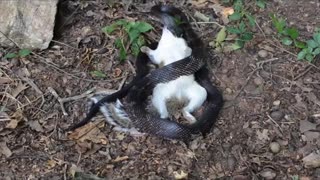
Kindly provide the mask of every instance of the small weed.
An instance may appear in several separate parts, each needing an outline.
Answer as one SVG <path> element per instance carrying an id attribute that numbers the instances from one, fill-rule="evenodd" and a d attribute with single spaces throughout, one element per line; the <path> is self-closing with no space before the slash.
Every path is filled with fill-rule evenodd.
<path id="1" fill-rule="evenodd" d="M 234 11 L 235 12 L 228 17 L 230 21 L 233 25 L 229 25 L 225 27 L 223 26 L 216 36 L 216 40 L 209 44 L 214 47 L 218 50 L 224 49 L 228 51 L 232 51 L 240 49 L 244 47 L 245 43 L 253 39 L 253 33 L 251 29 L 256 26 L 256 21 L 254 16 L 247 10 L 252 7 L 245 7 L 243 1 L 244 0 L 222 0 L 222 3 L 228 6 L 232 6 Z M 260 8 L 265 8 L 266 5 L 265 0 L 255 0 L 255 4 Z M 234 42 L 230 45 L 224 45 L 225 40 Z M 232 35 L 234 36 L 227 36 Z"/>
<path id="2" fill-rule="evenodd" d="M 17 57 L 21 58 L 25 57 L 31 54 L 32 51 L 27 49 L 22 49 L 17 52 L 19 53 L 9 53 L 4 56 L 4 57 L 8 59 L 15 58 L 19 58 Z"/>
<path id="3" fill-rule="evenodd" d="M 316 32 L 318 33 L 314 33 L 313 38 L 309 40 L 306 41 L 307 46 L 303 48 L 298 54 L 298 60 L 302 60 L 305 59 L 310 62 L 312 62 L 316 56 L 320 54 L 320 32 Z"/>
<path id="4" fill-rule="evenodd" d="M 101 78 L 107 77 L 106 76 L 103 72 L 95 70 L 96 71 L 92 71 L 90 72 L 91 76 Z"/>
<path id="5" fill-rule="evenodd" d="M 245 43 L 253 39 L 253 33 L 249 31 L 248 27 L 249 28 L 255 26 L 255 19 L 250 13 L 245 10 L 244 5 L 242 0 L 235 0 L 233 4 L 233 6 L 235 11 L 232 15 L 228 16 L 231 21 L 239 21 L 239 23 L 235 26 L 231 27 L 227 27 L 227 31 L 232 34 L 236 34 L 239 38 L 235 40 L 235 42 L 232 46 L 233 48 L 231 49 L 235 50 L 243 48 Z"/>
<path id="6" fill-rule="evenodd" d="M 120 32 L 125 32 L 125 37 L 117 38 L 114 43 L 116 47 L 119 51 L 120 60 L 123 61 L 126 59 L 128 53 L 128 49 L 125 47 L 128 47 L 133 55 L 137 56 L 139 52 L 140 47 L 145 44 L 145 40 L 142 34 L 151 30 L 153 27 L 149 24 L 145 22 L 138 21 L 134 22 L 130 22 L 126 20 L 122 19 L 121 19 L 110 25 L 102 28 L 103 32 L 110 35 L 111 34 L 117 30 L 122 31 Z"/>
<path id="7" fill-rule="evenodd" d="M 299 41 L 298 39 L 299 35 L 299 31 L 296 28 L 292 27 L 288 27 L 285 20 L 276 16 L 273 14 L 270 15 L 274 27 L 277 30 L 278 36 L 282 43 L 283 44 L 287 46 L 293 46 L 299 49 L 300 49 L 300 51 L 297 56 L 298 61 L 299 60 L 307 60 L 308 62 L 312 62 L 316 56 L 320 54 L 320 32 L 318 31 L 315 32 L 312 39 L 310 39 L 304 42 L 305 41 Z"/>

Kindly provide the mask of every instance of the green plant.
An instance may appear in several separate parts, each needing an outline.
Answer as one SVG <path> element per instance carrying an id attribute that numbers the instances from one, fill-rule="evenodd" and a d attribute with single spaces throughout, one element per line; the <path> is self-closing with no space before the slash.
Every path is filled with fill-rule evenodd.
<path id="1" fill-rule="evenodd" d="M 25 57 L 31 54 L 32 51 L 31 51 L 27 49 L 22 49 L 17 52 L 19 53 L 9 53 L 4 56 L 4 57 L 8 59 L 20 57 L 21 58 Z"/>
<path id="2" fill-rule="evenodd" d="M 299 60 L 307 60 L 308 62 L 312 62 L 316 56 L 320 54 L 320 31 L 316 30 L 316 31 L 313 36 L 313 38 L 306 41 L 299 41 L 298 39 L 299 35 L 299 31 L 296 28 L 287 26 L 285 20 L 276 16 L 273 14 L 270 15 L 273 25 L 277 31 L 278 35 L 282 43 L 283 44 L 289 46 L 293 45 L 294 46 L 299 49 L 300 49 L 300 51 L 297 56 L 298 61 Z"/>
<path id="3" fill-rule="evenodd" d="M 316 56 L 320 54 L 320 32 L 315 32 L 312 39 L 306 41 L 307 46 L 303 48 L 298 54 L 298 60 L 302 60 L 305 59 L 310 62 L 312 62 Z"/>
<path id="4" fill-rule="evenodd" d="M 130 22 L 126 20 L 122 19 L 108 26 L 103 27 L 102 30 L 105 33 L 109 35 L 113 33 L 117 30 L 121 30 L 119 31 L 124 32 L 125 36 L 116 38 L 115 42 L 114 42 L 116 47 L 119 51 L 120 60 L 122 61 L 126 59 L 128 52 L 129 48 L 130 49 L 132 54 L 136 56 L 138 55 L 140 47 L 145 44 L 145 40 L 142 34 L 149 31 L 154 28 L 148 23 L 139 21 L 134 22 Z"/>
<path id="5" fill-rule="evenodd" d="M 242 0 L 234 0 L 233 3 L 233 7 L 235 12 L 231 15 L 230 14 L 229 19 L 231 22 L 235 22 L 235 26 L 228 26 L 226 29 L 228 33 L 237 35 L 237 37 L 232 45 L 232 50 L 235 50 L 240 49 L 244 47 L 245 43 L 253 39 L 253 33 L 249 29 L 255 27 L 255 17 L 251 15 L 251 13 L 246 10 L 244 6 L 244 4 Z"/>

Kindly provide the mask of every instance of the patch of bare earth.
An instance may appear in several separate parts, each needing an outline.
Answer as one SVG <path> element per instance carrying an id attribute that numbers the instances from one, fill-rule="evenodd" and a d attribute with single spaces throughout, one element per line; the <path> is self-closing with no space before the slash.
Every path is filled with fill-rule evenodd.
<path id="1" fill-rule="evenodd" d="M 0 175 L 1 179 L 71 179 L 74 175 L 80 179 L 88 179 L 96 176 L 108 179 L 170 179 L 187 175 L 189 179 L 293 179 L 299 177 L 304 180 L 320 178 L 319 150 L 320 98 L 320 76 L 319 59 L 313 65 L 296 61 L 297 50 L 282 46 L 276 38 L 270 22 L 269 13 L 273 12 L 286 18 L 291 25 L 297 26 L 301 33 L 301 38 L 310 38 L 315 27 L 320 26 L 320 15 L 319 1 L 275 0 L 267 2 L 267 9 L 254 12 L 260 27 L 256 29 L 255 38 L 243 50 L 231 53 L 219 54 L 220 60 L 212 68 L 214 81 L 224 94 L 225 106 L 213 131 L 204 138 L 197 138 L 188 145 L 175 141 L 163 140 L 152 136 L 134 137 L 114 131 L 102 121 L 102 116 L 97 117 L 93 123 L 70 134 L 66 134 L 63 129 L 85 117 L 88 91 L 117 90 L 124 80 L 130 81 L 134 73 L 128 60 L 120 64 L 118 53 L 113 44 L 115 37 L 107 36 L 100 31 L 102 27 L 122 18 L 147 21 L 159 27 L 157 23 L 151 21 L 145 13 L 154 4 L 150 2 L 116 3 L 112 6 L 104 1 L 63 1 L 58 18 L 55 40 L 50 48 L 22 59 L 5 60 L 3 56 L 12 49 L 1 48 L 0 75 Z M 213 40 L 218 28 L 213 24 L 198 24 L 195 29 L 207 44 Z M 182 8 L 192 16 L 197 11 L 202 11 L 206 16 L 213 17 L 213 10 L 207 6 L 195 6 L 201 1 L 194 1 L 194 5 L 186 5 L 179 1 L 175 5 Z M 92 77 L 90 71 L 99 70 L 107 75 L 103 78 Z M 157 31 L 148 34 L 149 39 L 157 39 L 160 31 L 157 27 Z"/>

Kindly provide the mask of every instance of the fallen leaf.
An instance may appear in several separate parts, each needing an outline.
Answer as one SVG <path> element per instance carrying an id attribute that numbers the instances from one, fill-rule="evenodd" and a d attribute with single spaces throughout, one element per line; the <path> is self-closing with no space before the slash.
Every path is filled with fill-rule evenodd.
<path id="1" fill-rule="evenodd" d="M 115 162 L 119 162 L 127 160 L 129 157 L 128 156 L 124 156 L 120 157 L 118 156 L 117 158 L 112 161 Z"/>
<path id="2" fill-rule="evenodd" d="M 318 139 L 320 137 L 320 133 L 318 132 L 306 131 L 308 132 L 304 132 L 304 136 L 302 136 L 304 141 L 311 142 L 314 140 Z"/>
<path id="3" fill-rule="evenodd" d="M 320 154 L 314 153 L 310 153 L 310 154 L 302 159 L 303 162 L 305 167 L 308 168 L 316 168 L 320 167 Z"/>
<path id="4" fill-rule="evenodd" d="M 209 22 L 210 20 L 210 18 L 204 14 L 198 11 L 196 11 L 194 15 L 194 17 L 195 17 L 204 22 Z"/>
<path id="5" fill-rule="evenodd" d="M 114 72 L 114 76 L 117 77 L 119 77 L 121 75 L 122 71 L 120 68 L 115 68 Z"/>
<path id="6" fill-rule="evenodd" d="M 258 139 L 264 142 L 270 139 L 269 136 L 269 131 L 267 129 L 263 129 L 262 132 L 259 130 L 257 132 Z"/>
<path id="7" fill-rule="evenodd" d="M 72 164 L 69 170 L 71 175 L 73 176 L 71 177 L 75 177 L 76 172 L 82 172 L 82 169 L 74 164 Z"/>
<path id="8" fill-rule="evenodd" d="M 0 142 L 0 153 L 7 157 L 7 158 L 11 156 L 12 154 L 11 150 L 7 147 L 6 142 Z"/>
<path id="9" fill-rule="evenodd" d="M 57 165 L 57 161 L 51 159 L 47 161 L 47 168 L 51 169 L 55 167 Z"/>
<path id="10" fill-rule="evenodd" d="M 19 122 L 20 121 L 15 120 L 17 119 L 14 119 L 10 120 L 10 121 L 6 126 L 6 128 L 11 129 L 15 129 L 17 126 Z"/>
<path id="11" fill-rule="evenodd" d="M 228 16 L 232 15 L 233 13 L 234 15 L 234 9 L 231 7 L 226 7 L 225 9 L 224 7 L 221 13 L 223 17 L 228 18 Z"/>
<path id="12" fill-rule="evenodd" d="M 173 172 L 174 177 L 176 180 L 187 179 L 188 175 L 188 173 L 185 173 L 182 169 L 180 172 L 176 171 Z"/>
<path id="13" fill-rule="evenodd" d="M 95 143 L 107 144 L 108 142 L 108 140 L 105 135 L 101 132 L 97 126 L 98 125 L 102 122 L 104 122 L 104 120 L 102 119 L 93 123 L 89 123 L 75 130 L 75 131 L 68 135 L 68 139 L 69 138 L 73 140 L 78 140 L 79 142 L 83 142 L 87 140 L 88 140 Z"/>
<path id="14" fill-rule="evenodd" d="M 6 84 L 12 82 L 12 80 L 10 78 L 0 77 L 0 84 Z"/>
<path id="15" fill-rule="evenodd" d="M 29 121 L 28 124 L 30 127 L 32 129 L 38 132 L 44 132 L 44 129 L 43 128 L 37 120 L 33 121 Z"/>
<path id="16" fill-rule="evenodd" d="M 300 132 L 303 133 L 307 131 L 314 130 L 315 130 L 317 125 L 308 121 L 309 120 L 301 120 L 300 123 Z"/>
<path id="17" fill-rule="evenodd" d="M 12 92 L 11 95 L 15 98 L 23 91 L 29 87 L 25 85 L 27 84 L 24 84 L 20 82 L 17 86 Z"/>

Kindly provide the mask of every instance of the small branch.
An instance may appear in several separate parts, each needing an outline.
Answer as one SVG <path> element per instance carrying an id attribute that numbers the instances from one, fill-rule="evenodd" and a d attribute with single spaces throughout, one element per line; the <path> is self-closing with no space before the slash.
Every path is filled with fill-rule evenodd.
<path id="1" fill-rule="evenodd" d="M 75 101 L 86 97 L 92 93 L 95 89 L 95 88 L 90 89 L 82 94 L 66 98 L 61 98 L 58 94 L 52 87 L 48 87 L 48 91 L 57 99 L 61 107 L 63 114 L 63 115 L 68 116 L 68 114 L 65 109 L 64 104 L 65 103 L 71 101 Z"/>
<path id="2" fill-rule="evenodd" d="M 191 24 L 214 24 L 220 27 L 221 28 L 226 27 L 222 25 L 217 22 L 212 22 L 214 21 L 210 22 L 191 22 Z"/>
<path id="3" fill-rule="evenodd" d="M 62 103 L 61 99 L 57 93 L 52 87 L 48 87 L 48 91 L 57 99 L 61 107 L 61 109 L 63 113 L 64 116 L 68 116 L 68 114 L 65 109 L 63 102 Z"/>

